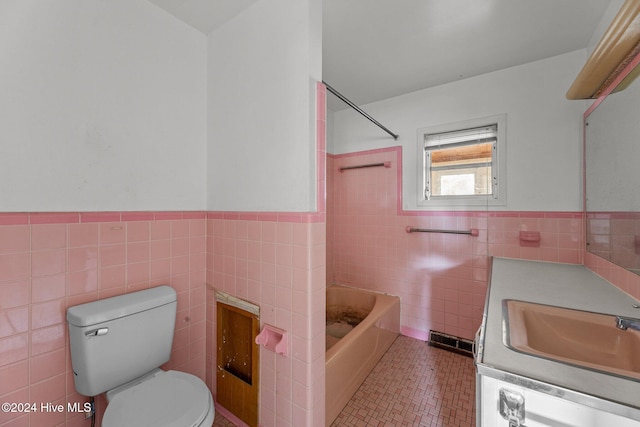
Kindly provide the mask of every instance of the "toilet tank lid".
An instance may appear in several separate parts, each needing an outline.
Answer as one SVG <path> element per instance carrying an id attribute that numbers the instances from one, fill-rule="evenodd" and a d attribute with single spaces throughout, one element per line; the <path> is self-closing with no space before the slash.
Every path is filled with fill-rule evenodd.
<path id="1" fill-rule="evenodd" d="M 176 293 L 174 289 L 165 285 L 95 301 L 75 306 L 69 307 L 67 311 L 67 321 L 72 325 L 80 327 L 89 326 L 120 318 L 174 302 L 176 301 Z"/>

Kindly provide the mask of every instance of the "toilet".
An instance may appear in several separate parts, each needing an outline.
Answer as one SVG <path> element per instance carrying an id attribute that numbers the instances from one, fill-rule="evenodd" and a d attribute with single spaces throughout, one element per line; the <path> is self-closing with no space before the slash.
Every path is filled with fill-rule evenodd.
<path id="1" fill-rule="evenodd" d="M 164 371 L 158 367 L 169 361 L 174 333 L 177 300 L 175 291 L 170 286 L 159 286 L 153 288 L 71 307 L 67 311 L 72 365 L 76 390 L 83 395 L 92 397 L 105 392 L 108 402 L 102 422 L 102 427 L 211 427 L 216 416 L 211 393 L 203 381 L 193 375 L 172 370 Z"/>

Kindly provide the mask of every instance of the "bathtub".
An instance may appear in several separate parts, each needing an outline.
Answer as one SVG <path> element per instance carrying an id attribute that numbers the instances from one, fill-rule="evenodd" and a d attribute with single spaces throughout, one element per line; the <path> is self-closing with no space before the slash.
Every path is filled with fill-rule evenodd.
<path id="1" fill-rule="evenodd" d="M 335 342 L 330 342 L 327 336 L 327 346 L 331 345 L 325 356 L 326 361 L 325 374 L 326 383 L 325 412 L 326 426 L 330 425 L 399 334 L 400 326 L 400 301 L 398 297 L 347 287 L 334 285 L 327 288 L 326 304 L 328 317 L 337 311 L 344 310 L 350 312 L 364 313 L 366 317 L 343 337 Z"/>

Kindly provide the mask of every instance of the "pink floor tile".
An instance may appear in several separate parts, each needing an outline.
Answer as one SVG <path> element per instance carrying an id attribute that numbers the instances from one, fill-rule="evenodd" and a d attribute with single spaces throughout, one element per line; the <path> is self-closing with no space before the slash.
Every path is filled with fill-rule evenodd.
<path id="1" fill-rule="evenodd" d="M 473 362 L 471 358 L 428 346 L 425 342 L 404 336 L 400 336 L 386 353 L 332 424 L 333 427 L 378 426 L 469 427 L 475 425 L 475 379 Z"/>

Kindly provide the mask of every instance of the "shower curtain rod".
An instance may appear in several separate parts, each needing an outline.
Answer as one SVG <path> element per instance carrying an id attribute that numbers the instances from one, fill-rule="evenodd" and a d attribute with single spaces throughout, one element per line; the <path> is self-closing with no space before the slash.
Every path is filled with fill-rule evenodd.
<path id="1" fill-rule="evenodd" d="M 347 98 L 324 81 L 321 82 L 326 86 L 327 90 L 336 96 L 341 100 L 354 109 L 370 121 L 379 127 L 394 138 L 394 141 L 398 139 L 399 135 L 395 134 L 364 111 L 359 107 Z"/>

